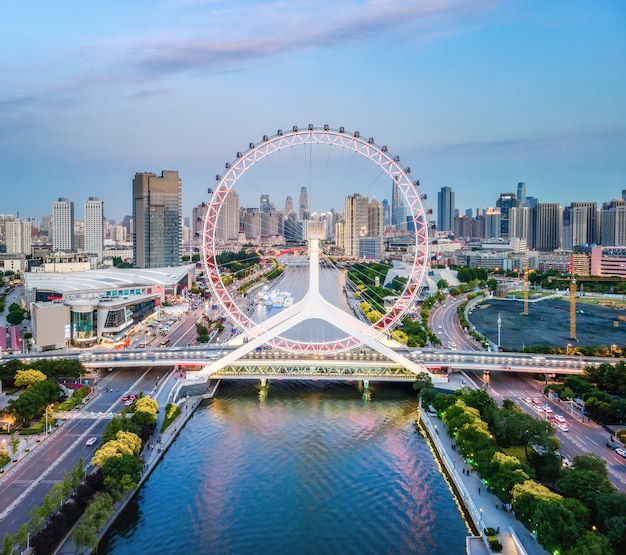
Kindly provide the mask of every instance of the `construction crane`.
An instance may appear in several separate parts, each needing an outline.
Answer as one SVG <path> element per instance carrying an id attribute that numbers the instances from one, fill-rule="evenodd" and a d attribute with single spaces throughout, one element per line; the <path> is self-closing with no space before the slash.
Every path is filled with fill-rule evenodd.
<path id="1" fill-rule="evenodd" d="M 570 339 L 573 340 L 578 341 L 576 335 L 576 282 L 575 275 L 572 271 L 572 276 L 569 289 L 570 295 Z"/>

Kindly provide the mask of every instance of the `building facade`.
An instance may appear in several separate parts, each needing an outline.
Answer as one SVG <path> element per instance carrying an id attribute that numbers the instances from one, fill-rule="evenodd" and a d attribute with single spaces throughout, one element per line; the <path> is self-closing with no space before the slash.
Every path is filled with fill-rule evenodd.
<path id="1" fill-rule="evenodd" d="M 182 183 L 177 171 L 169 171 L 163 170 L 160 177 L 150 172 L 136 173 L 133 182 L 133 219 L 134 225 L 133 242 L 134 264 L 136 268 L 149 268 L 177 266 L 181 264 L 182 235 Z"/>
<path id="2" fill-rule="evenodd" d="M 52 246 L 54 251 L 60 251 L 71 252 L 75 250 L 74 229 L 74 203 L 65 198 L 59 198 L 58 201 L 53 202 L 52 239 Z"/>
<path id="3" fill-rule="evenodd" d="M 451 188 L 446 186 L 447 187 L 442 187 L 438 195 L 438 203 L 437 226 L 439 231 L 453 231 L 453 226 L 455 211 L 455 195 Z"/>
<path id="4" fill-rule="evenodd" d="M 98 255 L 98 261 L 102 263 L 103 255 L 103 242 L 104 238 L 103 227 L 103 222 L 104 218 L 103 211 L 103 201 L 96 197 L 89 197 L 84 206 L 84 248 L 85 252 Z"/>

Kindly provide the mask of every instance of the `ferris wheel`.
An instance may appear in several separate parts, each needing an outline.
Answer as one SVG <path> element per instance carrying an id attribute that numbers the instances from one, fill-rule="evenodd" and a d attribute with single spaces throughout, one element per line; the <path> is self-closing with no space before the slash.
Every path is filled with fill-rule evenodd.
<path id="1" fill-rule="evenodd" d="M 327 125 L 316 127 L 311 124 L 302 128 L 294 125 L 291 130 L 279 130 L 272 136 L 264 135 L 258 143 L 251 142 L 246 150 L 237 153 L 233 161 L 225 164 L 225 173 L 216 175 L 215 185 L 209 189 L 210 196 L 205 217 L 202 239 L 203 257 L 207 283 L 216 301 L 235 326 L 240 329 L 249 337 L 256 337 L 263 333 L 262 327 L 255 323 L 238 304 L 232 291 L 226 286 L 216 260 L 221 248 L 217 235 L 218 223 L 225 200 L 233 188 L 248 170 L 263 160 L 283 150 L 309 145 L 326 145 L 350 150 L 370 161 L 391 178 L 403 198 L 407 225 L 411 226 L 413 239 L 407 250 L 410 257 L 405 287 L 393 305 L 378 321 L 371 324 L 367 335 L 378 338 L 389 335 L 413 307 L 422 287 L 428 262 L 428 227 L 427 212 L 421 202 L 427 197 L 419 192 L 419 182 L 412 178 L 410 168 L 401 165 L 400 158 L 389 153 L 387 147 L 379 145 L 371 138 L 361 137 L 358 131 L 350 132 L 341 127 L 334 129 Z M 350 336 L 330 341 L 318 342 L 294 339 L 280 336 L 270 340 L 274 347 L 285 351 L 327 353 L 347 351 L 361 346 L 362 342 Z"/>

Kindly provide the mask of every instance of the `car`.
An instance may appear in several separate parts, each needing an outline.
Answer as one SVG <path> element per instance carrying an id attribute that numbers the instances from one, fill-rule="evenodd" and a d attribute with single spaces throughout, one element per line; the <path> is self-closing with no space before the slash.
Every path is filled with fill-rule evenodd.
<path id="1" fill-rule="evenodd" d="M 127 399 L 129 400 L 124 401 L 124 405 L 127 406 L 131 406 L 133 404 L 133 400 Z"/>
<path id="2" fill-rule="evenodd" d="M 122 397 L 122 401 L 124 401 L 124 402 L 129 400 L 130 398 L 130 396 L 129 395 L 125 395 L 123 396 Z"/>
<path id="3" fill-rule="evenodd" d="M 97 441 L 97 437 L 91 437 L 86 440 L 86 444 L 87 446 L 91 446 L 95 444 Z"/>
<path id="4" fill-rule="evenodd" d="M 622 449 L 621 447 L 618 447 L 615 451 L 619 456 L 625 459 L 626 459 L 626 449 Z"/>
<path id="5" fill-rule="evenodd" d="M 606 445 L 611 449 L 615 450 L 618 446 L 614 441 L 610 439 L 610 440 L 607 441 Z"/>

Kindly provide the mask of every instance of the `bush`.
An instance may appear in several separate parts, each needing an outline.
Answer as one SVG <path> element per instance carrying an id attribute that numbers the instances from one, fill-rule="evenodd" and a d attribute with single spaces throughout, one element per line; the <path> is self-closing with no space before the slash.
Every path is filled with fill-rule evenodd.
<path id="1" fill-rule="evenodd" d="M 166 413 L 164 421 L 161 428 L 161 433 L 163 433 L 167 428 L 177 417 L 180 414 L 181 410 L 179 406 L 173 403 L 168 403 L 166 407 Z"/>
<path id="2" fill-rule="evenodd" d="M 498 541 L 497 537 L 493 536 L 489 536 L 488 539 L 489 546 L 492 552 L 501 552 L 503 548 L 502 544 Z"/>
<path id="3" fill-rule="evenodd" d="M 484 527 L 484 534 L 488 537 L 495 537 L 496 535 L 496 531 L 494 528 L 490 527 L 486 527 L 485 529 Z"/>

